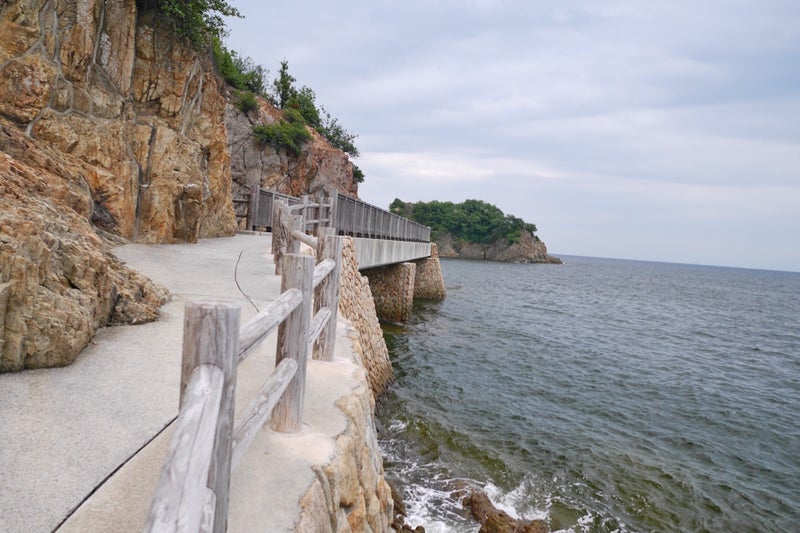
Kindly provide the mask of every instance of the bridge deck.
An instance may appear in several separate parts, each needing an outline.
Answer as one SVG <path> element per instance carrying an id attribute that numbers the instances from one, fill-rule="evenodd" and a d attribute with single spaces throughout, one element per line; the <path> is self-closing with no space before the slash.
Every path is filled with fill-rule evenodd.
<path id="1" fill-rule="evenodd" d="M 419 242 L 397 241 L 376 239 L 354 238 L 359 270 L 363 269 L 410 261 L 429 257 L 431 253 L 431 242 Z"/>

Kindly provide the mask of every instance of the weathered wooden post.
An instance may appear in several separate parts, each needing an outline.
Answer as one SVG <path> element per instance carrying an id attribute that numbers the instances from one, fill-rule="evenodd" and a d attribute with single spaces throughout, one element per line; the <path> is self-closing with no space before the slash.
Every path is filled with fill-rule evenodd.
<path id="1" fill-rule="evenodd" d="M 301 248 L 301 241 L 292 237 L 291 234 L 292 230 L 297 230 L 304 234 L 305 228 L 304 216 L 301 214 L 290 214 L 288 217 L 287 253 L 299 253 Z"/>
<path id="2" fill-rule="evenodd" d="M 320 191 L 315 196 L 315 201 L 318 207 L 316 209 L 316 222 L 314 226 L 313 234 L 318 237 L 322 237 L 322 228 L 329 226 L 326 221 L 329 214 L 325 202 L 326 200 L 324 192 Z"/>
<path id="3" fill-rule="evenodd" d="M 317 255 L 318 262 L 328 259 L 333 259 L 336 264 L 335 268 L 331 271 L 315 289 L 314 304 L 314 311 L 315 315 L 320 309 L 328 307 L 330 313 L 330 317 L 326 326 L 321 332 L 317 341 L 314 345 L 313 359 L 328 361 L 333 361 L 336 333 L 337 317 L 343 242 L 343 237 L 336 236 L 334 228 L 325 228 L 323 235 L 319 237 Z"/>
<path id="4" fill-rule="evenodd" d="M 306 221 L 310 220 L 309 205 L 309 195 L 302 195 L 300 199 L 300 203 L 303 207 L 300 211 L 303 220 L 302 224 L 298 229 L 303 232 L 307 231 L 306 230 Z"/>
<path id="5" fill-rule="evenodd" d="M 273 203 L 273 220 L 272 243 L 272 250 L 275 267 L 275 275 L 282 275 L 281 262 L 282 256 L 288 252 L 290 227 L 289 224 L 289 205 L 283 200 L 275 199 Z"/>
<path id="6" fill-rule="evenodd" d="M 338 194 L 338 190 L 334 189 L 329 192 L 329 199 L 328 216 L 329 222 L 327 227 L 332 228 L 338 231 L 337 218 Z"/>
<path id="7" fill-rule="evenodd" d="M 302 424 L 302 418 L 308 349 L 307 337 L 311 314 L 313 275 L 315 260 L 313 256 L 289 253 L 283 256 L 281 293 L 293 288 L 299 289 L 303 296 L 303 301 L 278 328 L 277 342 L 276 365 L 286 358 L 295 360 L 298 366 L 297 371 L 273 411 L 272 418 L 273 429 L 278 432 L 291 433 L 300 431 Z"/>
<path id="8" fill-rule="evenodd" d="M 223 385 L 210 468 L 208 474 L 207 487 L 215 494 L 214 531 L 225 532 L 227 525 L 227 516 L 231 462 L 231 437 L 234 419 L 234 403 L 239 333 L 240 311 L 238 306 L 227 304 L 188 302 L 185 307 L 184 318 L 183 351 L 181 378 L 181 402 L 183 402 L 184 392 L 195 369 L 202 365 L 209 365 L 221 369 L 223 376 Z"/>
<path id="9" fill-rule="evenodd" d="M 252 230 L 256 229 L 256 223 L 259 206 L 259 196 L 260 188 L 258 184 L 252 184 L 250 190 L 250 195 L 247 218 L 247 229 Z"/>

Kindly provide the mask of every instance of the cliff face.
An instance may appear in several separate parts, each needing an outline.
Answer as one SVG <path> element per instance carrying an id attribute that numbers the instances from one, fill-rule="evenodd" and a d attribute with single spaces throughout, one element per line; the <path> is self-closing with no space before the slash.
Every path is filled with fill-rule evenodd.
<path id="1" fill-rule="evenodd" d="M 136 0 L 5 0 L 0 6 L 0 182 L 0 371 L 69 364 L 98 328 L 109 323 L 151 320 L 167 295 L 117 262 L 108 252 L 109 242 L 129 240 L 152 243 L 195 242 L 198 238 L 231 235 L 236 230 L 232 186 L 241 197 L 252 182 L 293 194 L 305 194 L 328 184 L 352 193 L 356 191 L 348 158 L 317 137 L 295 158 L 253 145 L 249 118 L 238 113 L 229 102 L 229 89 L 216 74 L 209 54 L 195 52 L 175 36 L 161 18 L 150 12 L 138 12 Z M 278 112 L 264 102 L 252 120 L 277 121 Z M 236 179 L 232 181 L 232 153 Z"/>
<path id="2" fill-rule="evenodd" d="M 230 195 L 230 169 L 224 118 L 226 100 L 209 59 L 198 55 L 169 32 L 152 13 L 137 13 L 135 0 L 92 0 L 70 1 L 20 0 L 3 4 L 0 21 L 0 116 L 34 139 L 33 150 L 49 145 L 79 166 L 81 178 L 91 192 L 93 224 L 123 237 L 145 242 L 186 242 L 202 237 L 232 234 L 235 228 Z"/>
<path id="3" fill-rule="evenodd" d="M 228 136 L 228 145 L 231 158 L 231 170 L 234 198 L 245 198 L 253 185 L 291 195 L 298 196 L 336 189 L 357 196 L 357 185 L 352 176 L 352 164 L 345 153 L 332 147 L 315 131 L 310 130 L 313 139 L 304 145 L 299 156 L 289 156 L 286 152 L 260 146 L 253 138 L 252 127 L 258 124 L 274 124 L 280 119 L 280 112 L 264 100 L 259 98 L 257 109 L 245 114 L 229 103 L 226 109 L 225 120 Z"/>
<path id="4" fill-rule="evenodd" d="M 520 238 L 516 243 L 510 244 L 505 241 L 499 241 L 486 245 L 466 242 L 455 238 L 450 233 L 441 233 L 436 240 L 439 250 L 439 256 L 444 257 L 484 260 L 519 263 L 542 263 L 561 264 L 561 260 L 556 257 L 548 255 L 545 243 L 536 237 L 527 232 L 522 232 Z"/>

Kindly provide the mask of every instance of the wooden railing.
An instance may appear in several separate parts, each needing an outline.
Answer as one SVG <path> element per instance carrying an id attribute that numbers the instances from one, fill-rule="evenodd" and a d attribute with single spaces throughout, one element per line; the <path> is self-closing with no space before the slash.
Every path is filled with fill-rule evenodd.
<path id="1" fill-rule="evenodd" d="M 316 234 L 319 227 L 333 227 L 339 235 L 346 235 L 357 237 L 418 242 L 430 242 L 431 228 L 335 191 L 328 196 L 317 195 L 312 202 L 308 197 L 297 198 L 255 187 L 251 192 L 247 220 L 248 229 L 264 228 L 274 232 L 275 220 L 275 202 L 283 201 L 302 215 L 305 225 L 303 230 Z"/>
<path id="2" fill-rule="evenodd" d="M 185 308 L 180 400 L 180 409 L 171 443 L 151 505 L 144 532 L 206 531 L 221 532 L 226 531 L 230 475 L 259 431 L 270 418 L 275 431 L 291 433 L 301 430 L 307 357 L 311 351 L 314 359 L 333 361 L 343 238 L 333 235 L 329 229 L 315 240 L 318 263 L 312 256 L 286 252 L 280 260 L 282 267 L 281 295 L 240 328 L 240 311 L 237 306 L 217 303 L 188 303 Z M 236 367 L 277 328 L 276 367 L 234 425 L 234 397 L 236 385 Z"/>

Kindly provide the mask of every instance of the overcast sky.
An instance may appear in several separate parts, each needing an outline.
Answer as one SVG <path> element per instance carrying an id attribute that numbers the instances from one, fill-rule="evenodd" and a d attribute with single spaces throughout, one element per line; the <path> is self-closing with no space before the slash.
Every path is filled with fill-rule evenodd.
<path id="1" fill-rule="evenodd" d="M 310 1 L 274 2 L 230 0 L 247 18 L 229 21 L 228 46 L 276 73 L 285 57 L 298 84 L 311 87 L 323 105 L 357 138 L 361 156 L 356 162 L 367 176 L 358 193 L 363 200 L 385 208 L 396 197 L 409 201 L 482 199 L 537 226 L 551 253 L 765 268 L 800 271 L 800 0 L 540 1 Z"/>

